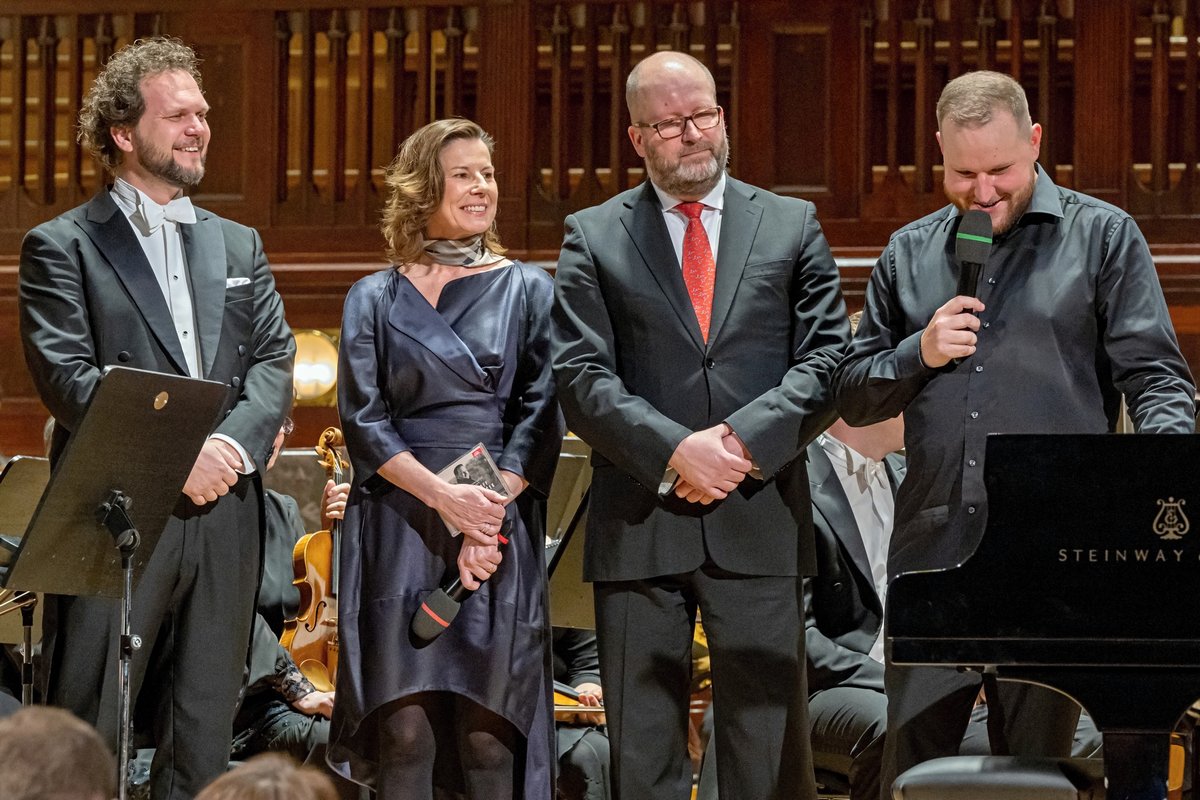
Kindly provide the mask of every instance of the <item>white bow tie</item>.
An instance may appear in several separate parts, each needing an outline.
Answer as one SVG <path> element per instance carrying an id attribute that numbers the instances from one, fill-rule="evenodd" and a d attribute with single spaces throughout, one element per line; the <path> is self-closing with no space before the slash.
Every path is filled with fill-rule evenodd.
<path id="1" fill-rule="evenodd" d="M 885 463 L 865 457 L 861 457 L 852 473 L 856 476 L 860 490 L 866 491 L 869 485 L 877 480 L 884 484 L 886 480 Z"/>
<path id="2" fill-rule="evenodd" d="M 144 235 L 150 235 L 159 229 L 165 220 L 177 223 L 196 223 L 196 217 L 195 210 L 189 197 L 180 197 L 172 200 L 164 207 L 143 198 L 138 208 L 131 217 Z"/>

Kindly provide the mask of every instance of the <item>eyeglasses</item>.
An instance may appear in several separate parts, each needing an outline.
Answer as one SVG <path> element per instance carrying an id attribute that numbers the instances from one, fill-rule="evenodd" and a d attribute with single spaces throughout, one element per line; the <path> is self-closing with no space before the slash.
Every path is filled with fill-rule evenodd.
<path id="1" fill-rule="evenodd" d="M 689 116 L 669 118 L 655 123 L 634 123 L 634 127 L 653 128 L 662 139 L 667 140 L 680 137 L 684 132 L 689 121 L 700 131 L 711 129 L 717 125 L 722 117 L 722 108 L 718 106 L 696 112 Z"/>

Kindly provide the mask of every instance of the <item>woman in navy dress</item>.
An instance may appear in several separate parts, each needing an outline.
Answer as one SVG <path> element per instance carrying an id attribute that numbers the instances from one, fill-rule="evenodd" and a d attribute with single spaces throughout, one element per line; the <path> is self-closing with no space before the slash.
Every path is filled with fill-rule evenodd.
<path id="1" fill-rule="evenodd" d="M 355 478 L 345 519 L 339 602 L 340 657 L 329 761 L 347 776 L 375 787 L 380 800 L 431 798 L 436 787 L 464 793 L 470 800 L 551 799 L 553 746 L 543 534 L 535 509 L 549 489 L 563 434 L 548 361 L 548 319 L 554 285 L 544 270 L 505 259 L 494 225 L 498 195 L 491 158 L 492 139 L 472 121 L 451 118 L 426 125 L 407 139 L 386 174 L 391 192 L 382 223 L 393 267 L 356 282 L 345 299 L 338 381 L 339 410 Z M 424 647 L 410 635 L 409 624 L 425 596 L 457 575 L 473 593 L 442 635 Z M 486 488 L 443 482 L 434 474 L 481 441 L 493 456 L 512 500 Z M 501 525 L 507 527 L 508 543 L 499 547 Z M 452 538 L 447 521 L 464 533 Z"/>

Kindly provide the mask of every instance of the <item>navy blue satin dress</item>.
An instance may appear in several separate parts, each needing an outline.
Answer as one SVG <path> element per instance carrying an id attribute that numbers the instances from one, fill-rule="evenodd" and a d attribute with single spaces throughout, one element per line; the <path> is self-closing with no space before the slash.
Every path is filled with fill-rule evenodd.
<path id="1" fill-rule="evenodd" d="M 466 600 L 450 628 L 431 644 L 418 650 L 410 644 L 408 625 L 424 596 L 455 574 L 460 538 L 451 538 L 437 513 L 376 474 L 380 465 L 404 450 L 435 472 L 481 441 L 500 467 L 522 475 L 530 483 L 522 497 L 548 493 L 563 434 L 549 363 L 548 324 L 554 282 L 543 270 L 517 262 L 495 270 L 469 272 L 444 286 L 435 310 L 408 279 L 394 268 L 365 277 L 351 288 L 344 307 L 338 383 L 339 412 L 355 477 L 345 519 L 339 595 L 339 666 L 329 762 L 349 777 L 371 785 L 377 764 L 376 722 L 370 715 L 385 703 L 425 690 L 462 694 L 510 721 L 526 737 L 524 779 L 514 796 L 551 799 L 553 742 L 547 659 L 549 641 L 542 531 L 522 518 L 523 501 L 508 506 L 513 531 L 497 572 Z"/>

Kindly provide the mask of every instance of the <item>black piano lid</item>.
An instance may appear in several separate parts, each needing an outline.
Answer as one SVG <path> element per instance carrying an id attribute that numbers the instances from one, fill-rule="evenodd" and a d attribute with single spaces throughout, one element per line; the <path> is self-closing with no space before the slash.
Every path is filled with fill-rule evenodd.
<path id="1" fill-rule="evenodd" d="M 976 551 L 956 569 L 902 574 L 891 583 L 887 602 L 892 659 L 900 663 L 954 663 L 968 665 L 1110 665 L 1193 668 L 1200 663 L 1200 435 L 1042 435 L 1010 434 L 988 436 L 984 473 L 989 505 L 985 530 Z"/>

